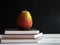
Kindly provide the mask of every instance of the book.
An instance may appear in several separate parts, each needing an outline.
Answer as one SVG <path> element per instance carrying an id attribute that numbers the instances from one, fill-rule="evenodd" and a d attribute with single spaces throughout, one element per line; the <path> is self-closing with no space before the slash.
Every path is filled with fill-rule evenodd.
<path id="1" fill-rule="evenodd" d="M 1 39 L 1 43 L 35 43 L 39 40 L 36 39 Z"/>
<path id="2" fill-rule="evenodd" d="M 37 38 L 43 35 L 43 33 L 38 33 L 40 34 L 17 34 L 19 35 L 15 34 L 16 35 L 12 34 L 6 34 L 2 35 L 2 38 L 14 38 L 12 39 L 17 38 Z"/>
<path id="3" fill-rule="evenodd" d="M 40 31 L 38 30 L 23 30 L 25 31 L 21 30 L 20 31 L 14 30 L 16 31 L 12 30 L 5 30 L 5 34 L 39 34 Z"/>

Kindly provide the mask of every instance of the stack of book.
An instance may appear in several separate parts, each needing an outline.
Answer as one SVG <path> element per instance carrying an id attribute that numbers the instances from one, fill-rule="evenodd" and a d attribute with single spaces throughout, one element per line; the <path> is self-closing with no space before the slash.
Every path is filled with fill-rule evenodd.
<path id="1" fill-rule="evenodd" d="M 21 31 L 17 31 L 5 30 L 5 34 L 2 35 L 1 43 L 37 43 L 38 39 L 37 41 L 38 37 L 40 37 L 44 34 L 42 33 L 38 30 L 29 30 Z"/>

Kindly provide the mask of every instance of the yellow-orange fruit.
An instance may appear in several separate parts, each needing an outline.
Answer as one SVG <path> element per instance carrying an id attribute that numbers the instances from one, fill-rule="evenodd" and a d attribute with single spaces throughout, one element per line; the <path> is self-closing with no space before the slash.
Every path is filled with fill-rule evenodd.
<path id="1" fill-rule="evenodd" d="M 17 24 L 19 28 L 24 29 L 30 29 L 32 26 L 33 22 L 32 17 L 30 13 L 31 12 L 24 10 L 26 11 L 22 11 L 17 18 Z"/>

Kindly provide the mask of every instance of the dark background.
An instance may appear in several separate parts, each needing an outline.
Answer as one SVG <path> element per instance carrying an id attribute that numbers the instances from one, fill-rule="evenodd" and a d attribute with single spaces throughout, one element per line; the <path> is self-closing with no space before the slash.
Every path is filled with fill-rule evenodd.
<path id="1" fill-rule="evenodd" d="M 0 16 L 0 33 L 1 35 L 4 31 L 4 30 L 8 28 L 8 29 L 17 28 L 18 28 L 16 23 L 17 17 L 21 11 L 27 9 L 29 11 L 30 11 L 31 14 L 33 18 L 34 23 L 33 24 L 32 28 L 35 29 L 39 29 L 41 32 L 46 33 L 60 33 L 60 1 L 58 0 L 3 0 L 1 1 L 0 2 L 1 2 L 0 9 L 0 13 L 1 11 Z"/>

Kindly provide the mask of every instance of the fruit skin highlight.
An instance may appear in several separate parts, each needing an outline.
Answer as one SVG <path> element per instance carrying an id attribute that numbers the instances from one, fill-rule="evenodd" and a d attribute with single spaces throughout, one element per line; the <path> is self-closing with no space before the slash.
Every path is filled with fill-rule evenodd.
<path id="1" fill-rule="evenodd" d="M 20 29 L 30 29 L 32 27 L 33 23 L 32 17 L 29 11 L 25 10 L 21 11 L 21 12 L 17 18 L 17 24 Z"/>

